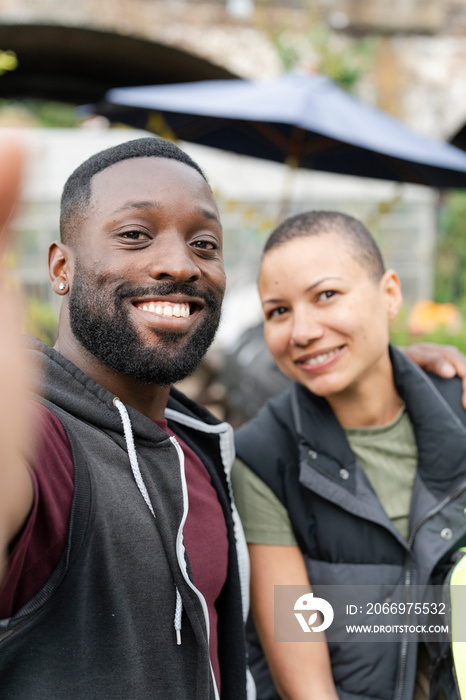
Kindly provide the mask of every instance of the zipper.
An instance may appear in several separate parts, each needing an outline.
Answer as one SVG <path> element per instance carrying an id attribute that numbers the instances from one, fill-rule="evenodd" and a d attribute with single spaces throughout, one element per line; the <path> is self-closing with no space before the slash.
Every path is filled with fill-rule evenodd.
<path id="1" fill-rule="evenodd" d="M 196 594 L 201 604 L 205 619 L 207 634 L 209 663 L 214 690 L 215 700 L 220 700 L 217 684 L 210 657 L 210 651 L 209 647 L 210 637 L 210 623 L 207 605 L 204 597 L 189 578 L 186 565 L 185 556 L 185 549 L 183 541 L 183 529 L 188 513 L 188 493 L 184 466 L 185 460 L 183 450 L 175 437 L 171 436 L 169 439 L 175 447 L 177 452 L 179 463 L 182 486 L 183 502 L 183 516 L 178 531 L 176 541 L 176 554 L 179 566 L 185 581 L 188 585 Z"/>
<path id="2" fill-rule="evenodd" d="M 409 556 L 409 560 L 406 567 L 405 583 L 409 592 L 411 584 L 412 564 L 413 560 L 411 552 L 415 537 L 420 529 L 424 524 L 438 513 L 451 502 L 457 499 L 466 489 L 466 482 L 463 482 L 454 492 L 447 496 L 438 504 L 424 515 L 416 524 L 413 528 L 408 539 Z M 407 650 L 408 646 L 407 635 L 405 634 L 402 644 L 400 655 L 401 657 L 398 689 L 394 700 L 401 700 L 406 670 Z"/>

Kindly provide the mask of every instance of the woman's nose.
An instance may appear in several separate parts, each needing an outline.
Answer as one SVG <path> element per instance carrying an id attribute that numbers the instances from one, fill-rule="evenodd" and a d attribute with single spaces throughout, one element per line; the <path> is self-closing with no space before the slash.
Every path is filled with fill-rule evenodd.
<path id="1" fill-rule="evenodd" d="M 303 347 L 308 346 L 311 342 L 320 338 L 323 333 L 323 328 L 316 315 L 312 310 L 308 309 L 304 311 L 296 311 L 293 315 L 293 323 L 290 341 L 292 345 Z"/>

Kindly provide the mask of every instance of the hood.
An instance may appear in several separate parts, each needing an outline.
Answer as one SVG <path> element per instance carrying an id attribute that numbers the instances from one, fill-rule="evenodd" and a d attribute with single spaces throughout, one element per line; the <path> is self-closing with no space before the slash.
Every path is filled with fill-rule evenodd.
<path id="1" fill-rule="evenodd" d="M 26 340 L 26 347 L 37 369 L 33 390 L 37 400 L 45 399 L 77 418 L 104 430 L 121 433 L 122 427 L 120 415 L 113 402 L 116 396 L 97 383 L 57 351 L 36 338 L 29 336 Z M 161 442 L 167 439 L 167 434 L 152 422 L 149 418 L 130 406 L 126 406 L 132 425 L 135 438 L 139 441 Z M 214 425 L 217 421 L 213 416 L 175 389 L 171 389 L 168 407 Z"/>

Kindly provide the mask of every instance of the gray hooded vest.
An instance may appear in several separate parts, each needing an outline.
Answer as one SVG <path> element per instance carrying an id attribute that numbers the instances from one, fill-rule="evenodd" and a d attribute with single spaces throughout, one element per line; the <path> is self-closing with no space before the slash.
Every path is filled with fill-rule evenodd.
<path id="1" fill-rule="evenodd" d="M 183 454 L 177 442 L 146 417 L 122 403 L 59 354 L 38 341 L 32 341 L 31 353 L 40 364 L 47 378 L 38 398 L 61 420 L 70 441 L 75 473 L 75 488 L 67 544 L 59 565 L 43 589 L 12 618 L 0 624 L 0 697 L 4 700 L 64 700 L 117 699 L 204 700 L 218 698 L 208 652 L 209 623 L 205 599 L 193 584 L 189 561 L 183 545 L 182 530 L 188 507 Z M 219 615 L 218 639 L 223 699 L 238 700 L 247 698 L 247 679 L 243 635 L 243 615 L 247 609 L 247 559 L 241 527 L 231 499 L 229 468 L 234 455 L 229 425 L 218 423 L 210 414 L 173 389 L 166 414 L 171 428 L 196 451 L 206 466 L 224 512 L 229 538 L 228 578 L 217 604 Z"/>

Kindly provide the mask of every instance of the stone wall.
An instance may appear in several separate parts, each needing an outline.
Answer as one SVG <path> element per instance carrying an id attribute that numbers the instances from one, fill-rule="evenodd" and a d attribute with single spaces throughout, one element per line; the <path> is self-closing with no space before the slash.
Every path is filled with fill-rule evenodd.
<path id="1" fill-rule="evenodd" d="M 223 66 L 245 78 L 267 78 L 278 74 L 283 69 L 273 36 L 286 30 L 294 43 L 302 48 L 302 63 L 308 68 L 315 64 L 315 57 L 306 38 L 316 24 L 322 22 L 333 28 L 332 41 L 345 45 L 368 33 L 380 37 L 373 68 L 360 85 L 362 96 L 427 134 L 447 139 L 466 119 L 466 77 L 465 70 L 466 0 L 315 0 L 247 0 L 252 11 L 245 18 L 231 15 L 232 0 L 191 1 L 175 0 L 34 0 L 0 0 L 0 22 L 5 23 L 49 23 L 88 27 L 157 40 L 183 49 Z"/>

